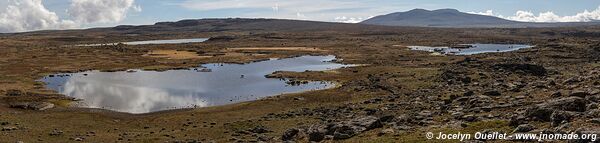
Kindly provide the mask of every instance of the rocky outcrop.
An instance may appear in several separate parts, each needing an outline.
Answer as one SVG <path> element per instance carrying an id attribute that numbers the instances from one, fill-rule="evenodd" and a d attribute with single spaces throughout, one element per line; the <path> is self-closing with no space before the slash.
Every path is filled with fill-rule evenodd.
<path id="1" fill-rule="evenodd" d="M 309 127 L 305 130 L 309 141 L 314 141 L 318 142 L 327 139 L 331 139 L 338 140 L 347 139 L 352 137 L 363 132 L 377 128 L 383 127 L 381 119 L 373 116 L 366 116 L 364 117 L 356 118 L 351 120 L 331 123 L 323 125 L 313 125 Z M 286 141 L 293 140 L 296 136 L 300 134 L 301 129 L 291 128 L 286 130 L 282 136 L 282 140 Z"/>

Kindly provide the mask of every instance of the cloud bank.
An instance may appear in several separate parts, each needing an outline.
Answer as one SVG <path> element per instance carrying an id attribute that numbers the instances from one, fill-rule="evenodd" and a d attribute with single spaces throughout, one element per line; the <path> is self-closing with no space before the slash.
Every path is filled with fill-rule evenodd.
<path id="1" fill-rule="evenodd" d="M 395 4 L 390 4 L 389 7 L 381 7 L 381 5 L 377 3 L 366 3 L 362 1 L 332 0 L 305 0 L 301 1 L 279 0 L 185 0 L 177 5 L 190 10 L 203 11 L 218 11 L 241 10 L 252 10 L 252 12 L 245 13 L 241 15 L 235 15 L 238 17 L 254 17 L 269 18 L 292 19 L 327 21 L 352 23 L 356 23 L 377 13 L 385 13 L 397 10 L 397 8 L 403 8 Z"/>
<path id="2" fill-rule="evenodd" d="M 585 10 L 582 12 L 569 16 L 560 16 L 551 11 L 546 12 L 542 12 L 536 15 L 533 12 L 521 10 L 517 11 L 514 15 L 510 16 L 504 16 L 495 14 L 492 10 L 488 10 L 484 12 L 470 12 L 468 13 L 476 14 L 492 16 L 496 16 L 502 18 L 516 21 L 529 22 L 588 22 L 596 20 L 600 20 L 600 5 L 598 8 L 592 11 Z"/>
<path id="3" fill-rule="evenodd" d="M 41 0 L 10 0 L 4 2 L 7 4 L 5 8 L 0 10 L 0 32 L 17 32 L 30 30 L 51 29 L 57 29 L 72 28 L 76 26 L 75 22 L 68 20 L 60 20 L 56 13 L 50 11 L 43 6 Z"/>
<path id="4" fill-rule="evenodd" d="M 1 0 L 0 4 L 5 5 L 0 7 L 0 32 L 20 32 L 36 30 L 77 28 L 84 24 L 97 23 L 115 23 L 123 20 L 129 10 L 137 11 L 141 11 L 141 7 L 134 5 L 134 0 L 72 0 L 67 12 L 70 18 L 66 19 L 62 19 L 54 12 L 50 11 L 43 5 L 42 0 Z"/>
<path id="5" fill-rule="evenodd" d="M 70 7 L 67 12 L 75 21 L 85 23 L 108 23 L 119 22 L 123 20 L 126 16 L 127 11 L 131 8 L 133 9 L 134 0 L 72 0 Z"/>

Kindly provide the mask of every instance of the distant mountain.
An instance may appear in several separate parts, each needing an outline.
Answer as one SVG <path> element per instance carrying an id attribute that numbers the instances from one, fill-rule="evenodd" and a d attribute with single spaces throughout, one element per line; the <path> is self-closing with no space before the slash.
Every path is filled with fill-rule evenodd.
<path id="1" fill-rule="evenodd" d="M 465 28 L 469 27 L 510 28 L 540 27 L 550 27 L 573 26 L 595 25 L 600 23 L 596 22 L 582 22 L 560 23 L 539 23 L 521 22 L 504 19 L 498 17 L 482 15 L 466 13 L 453 9 L 443 9 L 435 10 L 415 9 L 405 12 L 398 12 L 374 17 L 361 22 L 361 24 L 381 25 L 390 26 L 406 26 L 429 27 L 452 27 Z"/>

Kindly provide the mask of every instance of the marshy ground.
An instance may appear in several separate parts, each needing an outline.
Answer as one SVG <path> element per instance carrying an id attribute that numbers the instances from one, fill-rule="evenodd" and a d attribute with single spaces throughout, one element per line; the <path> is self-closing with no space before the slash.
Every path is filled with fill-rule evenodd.
<path id="1" fill-rule="evenodd" d="M 0 38 L 0 121 L 2 129 L 0 141 L 49 142 L 165 142 L 280 142 L 286 140 L 304 142 L 313 141 L 336 142 L 426 142 L 425 133 L 438 131 L 470 133 L 487 131 L 508 132 L 600 132 L 600 93 L 600 45 L 598 27 L 514 29 L 460 29 L 393 27 L 287 21 L 235 20 L 225 20 L 217 26 L 201 22 L 197 31 L 174 31 L 151 32 L 141 29 L 100 29 L 76 31 L 50 31 L 5 35 Z M 117 71 L 132 69 L 161 70 L 195 67 L 203 63 L 243 63 L 271 58 L 282 58 L 300 55 L 336 55 L 343 63 L 364 65 L 327 72 L 279 72 L 269 76 L 307 80 L 324 80 L 339 83 L 338 88 L 277 96 L 254 101 L 222 106 L 166 111 L 144 114 L 120 113 L 106 110 L 69 107 L 72 99 L 46 89 L 37 79 L 49 74 L 90 70 Z M 466 43 L 509 43 L 537 45 L 533 48 L 503 53 L 492 53 L 462 56 L 440 56 L 421 51 L 411 51 L 406 46 L 414 45 L 443 46 Z M 85 43 L 115 42 L 119 40 L 161 39 L 185 37 L 217 37 L 202 43 L 166 45 L 126 45 L 91 47 L 68 46 Z M 21 108 L 35 108 L 18 104 L 52 102 L 56 107 L 41 111 Z M 137 31 L 139 36 L 130 36 L 119 31 Z M 271 28 L 257 29 L 252 26 L 272 24 Z"/>

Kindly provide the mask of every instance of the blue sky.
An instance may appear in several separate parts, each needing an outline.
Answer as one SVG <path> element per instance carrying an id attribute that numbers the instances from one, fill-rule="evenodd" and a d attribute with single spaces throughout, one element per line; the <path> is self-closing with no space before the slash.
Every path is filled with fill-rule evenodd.
<path id="1" fill-rule="evenodd" d="M 558 15 L 564 16 L 569 15 L 574 15 L 585 10 L 596 10 L 600 5 L 600 1 L 594 0 L 297 0 L 291 4 L 300 3 L 296 5 L 284 6 L 279 4 L 279 11 L 274 11 L 272 7 L 275 7 L 278 3 L 286 3 L 290 1 L 276 0 L 137 0 L 135 4 L 140 5 L 143 9 L 142 13 L 130 13 L 123 23 L 136 24 L 144 24 L 153 23 L 157 21 L 174 21 L 189 18 L 208 18 L 231 17 L 263 17 L 325 21 L 336 21 L 336 17 L 359 18 L 366 18 L 373 16 L 394 12 L 411 10 L 417 8 L 432 9 L 451 8 L 466 12 L 484 12 L 491 9 L 496 14 L 507 16 L 513 15 L 520 10 L 536 13 L 551 11 Z M 48 9 L 56 11 L 64 10 L 68 5 L 70 0 L 50 0 L 53 5 L 49 5 Z M 207 3 L 220 3 L 222 8 L 214 8 L 204 7 L 205 5 L 186 5 L 184 4 L 194 3 L 198 4 Z M 235 7 L 228 7 L 225 5 L 232 5 L 240 2 L 253 3 L 258 6 L 249 6 L 251 5 Z M 284 9 L 289 9 L 289 11 L 283 12 Z M 62 17 L 66 17 L 63 11 Z M 335 5 L 335 3 L 340 3 L 340 5 Z"/>
<path id="2" fill-rule="evenodd" d="M 0 0 L 0 32 L 15 29 L 22 29 L 13 31 L 21 31 L 45 29 L 81 28 L 127 24 L 135 25 L 144 24 L 150 24 L 161 21 L 175 21 L 183 19 L 243 17 L 244 18 L 277 18 L 338 22 L 357 22 L 373 16 L 394 12 L 405 11 L 417 8 L 430 9 L 453 8 L 461 11 L 496 16 L 513 20 L 524 21 L 548 22 L 585 21 L 600 19 L 600 1 L 596 0 L 286 0 L 143 0 Z M 41 18 L 50 22 L 36 23 L 35 16 L 14 15 L 5 7 L 15 6 L 19 9 L 33 9 L 42 16 Z M 24 28 L 8 24 L 25 24 Z M 15 3 L 26 3 L 31 2 L 28 6 Z M 34 24 L 27 23 L 30 19 Z M 18 22 L 25 19 L 25 22 Z M 39 25 L 38 27 L 30 25 Z"/>

